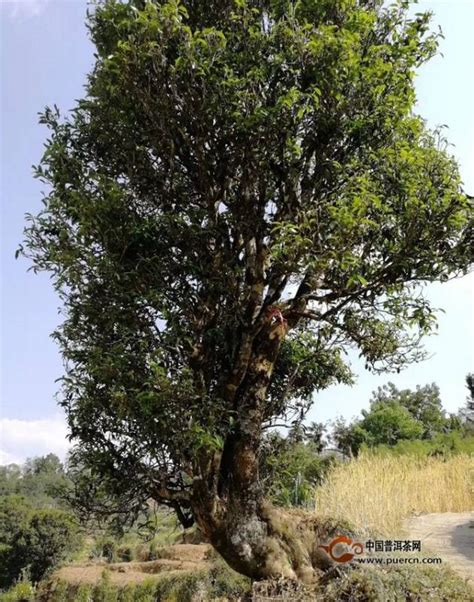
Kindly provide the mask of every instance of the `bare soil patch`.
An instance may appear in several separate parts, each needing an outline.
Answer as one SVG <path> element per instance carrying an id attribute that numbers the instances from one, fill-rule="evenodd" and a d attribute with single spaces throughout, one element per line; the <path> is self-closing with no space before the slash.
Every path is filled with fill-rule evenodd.
<path id="1" fill-rule="evenodd" d="M 192 572 L 207 568 L 210 564 L 207 560 L 211 551 L 211 546 L 204 544 L 179 544 L 168 546 L 158 550 L 159 559 L 145 562 L 123 562 L 117 563 L 91 562 L 68 565 L 57 570 L 54 574 L 55 578 L 73 585 L 79 585 L 83 583 L 94 584 L 99 582 L 105 569 L 109 572 L 111 582 L 115 585 L 122 587 L 130 583 L 140 583 L 151 578 L 166 574 L 185 572 Z"/>

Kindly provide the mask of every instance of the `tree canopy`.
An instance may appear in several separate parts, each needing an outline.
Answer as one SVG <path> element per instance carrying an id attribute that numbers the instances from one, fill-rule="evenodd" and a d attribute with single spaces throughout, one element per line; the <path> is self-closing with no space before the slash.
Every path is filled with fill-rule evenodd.
<path id="1" fill-rule="evenodd" d="M 347 424 L 343 418 L 338 418 L 334 423 L 333 433 L 332 437 L 340 450 L 347 454 L 357 454 L 363 445 L 371 447 L 382 445 L 392 446 L 403 440 L 432 440 L 443 434 L 456 433 L 461 436 L 468 433 L 461 417 L 455 414 L 447 415 L 442 406 L 439 387 L 434 383 L 423 386 L 417 386 L 415 390 L 407 389 L 400 390 L 393 383 L 389 382 L 372 393 L 369 409 L 361 412 L 362 416 Z"/>
<path id="2" fill-rule="evenodd" d="M 399 370 L 422 356 L 418 340 L 435 326 L 434 310 L 423 295 L 423 284 L 465 273 L 472 260 L 472 203 L 463 192 L 457 167 L 440 132 L 431 132 L 413 111 L 415 70 L 436 53 L 438 35 L 429 32 L 429 13 L 408 16 L 408 2 L 401 0 L 387 7 L 381 0 L 230 0 L 202 3 L 191 0 L 104 0 L 91 11 L 87 22 L 96 53 L 84 96 L 67 117 L 48 107 L 40 119 L 52 131 L 36 175 L 48 185 L 43 209 L 29 220 L 24 250 L 36 269 L 50 272 L 64 307 L 64 322 L 55 334 L 65 359 L 62 395 L 78 460 L 100 478 L 100 485 L 130 508 L 130 500 L 151 498 L 174 507 L 184 521 L 197 520 L 231 564 L 247 574 L 259 575 L 263 551 L 249 555 L 223 550 L 235 526 L 231 508 L 240 507 L 240 542 L 253 533 L 250 548 L 255 551 L 257 534 L 268 533 L 268 515 L 246 531 L 241 523 L 259 508 L 258 454 L 263 430 L 277 421 L 302 418 L 318 390 L 353 378 L 343 359 L 346 348 L 355 346 L 372 370 Z"/>

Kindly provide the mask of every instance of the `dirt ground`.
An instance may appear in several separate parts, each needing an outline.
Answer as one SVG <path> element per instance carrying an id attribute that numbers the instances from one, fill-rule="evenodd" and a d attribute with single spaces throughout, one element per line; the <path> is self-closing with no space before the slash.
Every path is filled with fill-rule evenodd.
<path id="1" fill-rule="evenodd" d="M 208 567 L 207 559 L 211 551 L 211 547 L 206 544 L 178 544 L 172 546 L 168 546 L 160 551 L 161 558 L 151 561 L 144 562 L 98 563 L 90 562 L 66 566 L 56 571 L 54 576 L 59 579 L 75 585 L 86 583 L 95 584 L 100 581 L 103 571 L 107 568 L 112 583 L 118 586 L 124 586 L 129 583 L 139 583 L 164 573 L 192 572 Z"/>
<path id="2" fill-rule="evenodd" d="M 411 539 L 420 539 L 424 555 L 432 554 L 442 558 L 443 562 L 447 563 L 461 576 L 468 579 L 474 584 L 474 512 L 466 512 L 462 513 L 448 513 L 426 514 L 411 518 L 405 525 Z"/>
<path id="3" fill-rule="evenodd" d="M 192 572 L 206 568 L 210 565 L 208 559 L 213 550 L 209 544 L 177 544 L 160 549 L 160 559 L 146 562 L 126 562 L 118 563 L 90 562 L 66 566 L 56 571 L 55 577 L 75 585 L 83 583 L 97 584 L 106 568 L 109 572 L 111 582 L 118 586 L 124 586 L 129 583 L 139 583 L 164 574 L 176 574 L 180 572 Z M 449 564 L 458 574 L 474 583 L 474 511 L 463 513 L 450 513 L 426 514 L 411 518 L 405 523 L 410 539 L 420 539 L 424 556 L 434 556 L 442 558 L 443 562 Z"/>

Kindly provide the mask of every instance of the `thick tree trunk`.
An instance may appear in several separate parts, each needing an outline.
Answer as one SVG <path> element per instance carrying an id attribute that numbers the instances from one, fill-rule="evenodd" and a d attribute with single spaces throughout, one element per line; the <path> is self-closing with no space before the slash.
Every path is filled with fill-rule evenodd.
<path id="1" fill-rule="evenodd" d="M 202 510 L 197 512 L 198 523 L 210 542 L 233 569 L 255 580 L 282 578 L 299 581 L 307 585 L 315 584 L 335 564 L 319 545 L 326 544 L 339 535 L 353 535 L 348 528 L 326 519 L 321 520 L 307 512 L 277 508 L 263 500 L 247 503 L 244 507 L 239 500 L 229 500 L 220 515 L 211 516 Z"/>
<path id="2" fill-rule="evenodd" d="M 227 562 L 235 570 L 255 580 L 282 578 L 300 581 L 307 585 L 313 585 L 334 563 L 320 546 L 327 544 L 338 535 L 352 535 L 348 527 L 327 519 L 321 520 L 309 512 L 274 507 L 263 497 L 258 478 L 258 450 L 255 445 L 255 440 L 247 434 L 236 436 L 228 443 L 227 454 L 226 486 L 214 495 L 207 486 L 196 486 L 193 504 L 194 517 L 208 540 Z"/>
<path id="3" fill-rule="evenodd" d="M 287 323 L 280 315 L 280 320 L 272 321 L 271 314 L 268 321 L 245 354 L 245 370 L 238 374 L 239 378 L 233 379 L 226 395 L 228 401 L 234 403 L 236 423 L 233 431 L 228 437 L 218 460 L 217 473 L 213 472 L 216 466 L 216 461 L 209 461 L 210 471 L 206 478 L 195 479 L 192 506 L 195 519 L 209 541 L 234 570 L 256 580 L 282 577 L 312 585 L 327 570 L 333 566 L 333 562 L 319 546 L 327 543 L 338 534 L 350 534 L 347 530 L 329 521 L 318 522 L 313 515 L 299 511 L 293 511 L 277 508 L 265 501 L 259 484 L 258 467 L 258 456 L 261 439 L 261 429 L 264 418 L 266 393 L 280 345 L 287 332 Z"/>

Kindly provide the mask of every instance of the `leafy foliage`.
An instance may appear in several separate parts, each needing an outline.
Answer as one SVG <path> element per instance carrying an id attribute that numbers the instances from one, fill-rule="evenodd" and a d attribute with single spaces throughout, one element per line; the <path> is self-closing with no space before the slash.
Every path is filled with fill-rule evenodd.
<path id="1" fill-rule="evenodd" d="M 377 455 L 384 455 L 415 456 L 419 458 L 423 458 L 429 456 L 435 456 L 447 457 L 459 454 L 474 455 L 474 436 L 467 436 L 460 431 L 454 431 L 449 433 L 439 434 L 428 440 L 399 440 L 394 446 L 380 445 L 375 447 L 370 451 Z"/>
<path id="2" fill-rule="evenodd" d="M 26 569 L 33 582 L 38 582 L 48 571 L 78 547 L 80 540 L 77 526 L 70 514 L 58 509 L 48 509 L 36 510 L 29 505 L 26 499 L 18 496 L 5 496 L 0 499 L 0 587 L 11 585 L 21 574 Z"/>
<path id="3" fill-rule="evenodd" d="M 288 1 L 227 0 L 223 2 L 108 0 L 99 3 L 87 20 L 97 57 L 84 96 L 64 119 L 56 108 L 46 108 L 40 119 L 52 132 L 36 175 L 49 186 L 41 212 L 29 218 L 23 250 L 35 269 L 49 271 L 64 306 L 65 321 L 55 334 L 66 362 L 61 402 L 67 412 L 72 437 L 80 444 L 73 458 L 117 505 L 119 512 L 138 511 L 150 497 L 175 509 L 184 522 L 192 520 L 192 506 L 204 493 L 225 506 L 230 487 L 238 497 L 247 486 L 256 492 L 258 460 L 244 465 L 260 448 L 263 425 L 304 416 L 315 392 L 337 382 L 350 382 L 351 374 L 343 360 L 347 346 L 356 346 L 372 370 L 398 370 L 420 357 L 419 339 L 435 327 L 435 312 L 423 295 L 422 284 L 466 272 L 472 260 L 472 203 L 463 193 L 457 167 L 440 132 L 428 132 L 423 120 L 413 113 L 415 70 L 436 53 L 437 36 L 429 32 L 429 13 L 407 17 L 408 3 L 402 0 L 387 7 L 381 0 Z"/>
<path id="4" fill-rule="evenodd" d="M 51 453 L 45 456 L 28 459 L 23 466 L 12 464 L 0 467 L 0 495 L 17 495 L 27 497 L 29 502 L 37 508 L 45 508 L 62 507 L 62 503 L 59 493 L 67 484 L 68 478 L 63 465 L 55 454 Z"/>
<path id="5" fill-rule="evenodd" d="M 30 582 L 26 580 L 22 580 L 17 583 L 6 591 L 4 592 L 0 592 L 0 602 L 23 602 L 34 601 L 36 598 L 36 589 Z"/>
<path id="6" fill-rule="evenodd" d="M 393 383 L 389 383 L 383 387 L 381 387 L 372 395 L 371 407 L 374 409 L 387 404 L 399 405 L 401 407 L 406 409 L 413 418 L 421 424 L 423 429 L 422 438 L 430 438 L 436 433 L 441 432 L 447 427 L 448 421 L 446 414 L 442 407 L 439 388 L 435 383 L 419 386 L 413 391 L 409 389 L 402 390 L 398 390 Z"/>
<path id="7" fill-rule="evenodd" d="M 439 393 L 439 389 L 434 383 L 423 387 L 418 386 L 415 391 L 407 389 L 403 390 L 398 390 L 393 383 L 389 383 L 373 393 L 369 411 L 363 410 L 361 419 L 357 419 L 348 425 L 343 419 L 336 420 L 334 426 L 333 437 L 340 450 L 348 454 L 357 454 L 363 445 L 371 447 L 382 445 L 392 446 L 403 440 L 431 439 L 437 435 L 453 431 L 463 432 L 462 426 L 459 420 L 454 416 L 447 416 L 443 409 Z"/>
<path id="8" fill-rule="evenodd" d="M 319 454 L 320 450 L 317 442 L 313 441 L 315 431 L 311 430 L 301 439 L 290 436 L 285 438 L 277 433 L 272 433 L 265 438 L 262 447 L 260 475 L 266 494 L 275 504 L 283 506 L 314 506 L 314 487 L 321 482 L 324 476 L 336 460 L 330 456 L 324 457 Z"/>

